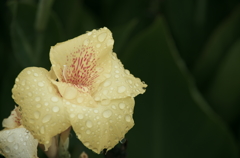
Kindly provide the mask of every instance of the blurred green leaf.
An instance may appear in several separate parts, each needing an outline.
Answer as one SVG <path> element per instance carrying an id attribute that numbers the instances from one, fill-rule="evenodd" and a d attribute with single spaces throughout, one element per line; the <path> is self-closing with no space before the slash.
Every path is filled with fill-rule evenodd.
<path id="1" fill-rule="evenodd" d="M 224 119 L 224 120 L 232 122 L 233 121 L 237 118 L 239 117 L 240 111 L 240 98 L 239 100 L 240 92 L 240 61 L 240 40 L 239 40 L 235 43 L 234 43 L 228 52 L 224 57 L 221 62 L 216 73 L 216 75 L 209 86 L 207 93 L 206 91 L 206 96 L 208 100 L 214 108 Z"/>
<path id="2" fill-rule="evenodd" d="M 207 82 L 214 76 L 217 69 L 226 55 L 227 51 L 231 46 L 240 36 L 239 27 L 240 29 L 240 6 L 238 6 L 226 20 L 216 29 L 210 37 L 200 57 L 197 61 L 193 69 L 193 75 L 195 76 L 198 86 L 202 88 L 203 86 L 207 86 Z"/>
<path id="3" fill-rule="evenodd" d="M 238 158 L 237 146 L 231 134 L 226 126 L 209 107 L 196 89 L 191 77 L 187 71 L 184 63 L 179 56 L 171 38 L 170 38 L 165 21 L 161 18 L 157 18 L 154 24 L 149 28 L 134 38 L 125 53 L 123 59 L 125 66 L 130 69 L 133 74 L 140 77 L 149 85 L 145 94 L 136 98 L 136 104 L 134 116 L 136 126 L 126 135 L 129 141 L 128 148 L 128 153 L 129 157 L 143 157 L 186 158 L 234 158 Z"/>

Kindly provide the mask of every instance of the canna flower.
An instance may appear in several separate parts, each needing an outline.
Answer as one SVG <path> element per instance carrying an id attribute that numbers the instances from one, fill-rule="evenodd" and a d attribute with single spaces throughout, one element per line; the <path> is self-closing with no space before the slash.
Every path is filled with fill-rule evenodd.
<path id="1" fill-rule="evenodd" d="M 114 147 L 134 125 L 133 117 L 134 97 L 145 92 L 146 84 L 142 83 L 140 79 L 133 76 L 129 71 L 124 69 L 123 65 L 112 51 L 114 42 L 111 32 L 106 28 L 101 29 L 92 31 L 65 42 L 59 43 L 51 48 L 50 53 L 50 59 L 52 66 L 50 72 L 43 68 L 35 67 L 30 67 L 23 70 L 16 79 L 15 84 L 12 90 L 15 102 L 21 107 L 22 123 L 42 145 L 44 143 L 46 150 L 51 144 L 51 138 L 68 129 L 71 125 L 77 136 L 85 146 L 99 154 L 104 149 L 108 150 Z"/>
<path id="2" fill-rule="evenodd" d="M 1 131 L 0 132 L 0 154 L 4 155 L 7 158 L 37 158 L 37 150 L 38 140 L 34 139 L 30 132 L 21 125 L 21 119 L 18 108 L 15 108 L 11 113 L 11 114 L 8 118 L 3 120 L 2 124 L 5 129 Z"/>

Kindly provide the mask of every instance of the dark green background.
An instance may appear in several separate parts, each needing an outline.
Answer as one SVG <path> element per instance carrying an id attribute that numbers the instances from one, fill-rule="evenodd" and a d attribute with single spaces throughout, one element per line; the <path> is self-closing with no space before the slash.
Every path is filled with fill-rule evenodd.
<path id="1" fill-rule="evenodd" d="M 55 0 L 45 0 L 41 1 L 31 0 L 1 0 L 0 5 L 0 119 L 7 118 L 14 106 L 11 96 L 11 89 L 18 74 L 23 68 L 30 66 L 38 66 L 50 69 L 49 52 L 50 46 L 74 37 L 96 28 L 107 27 L 112 31 L 115 41 L 114 50 L 125 66 L 131 73 L 140 78 L 148 84 L 146 93 L 136 97 L 136 104 L 134 112 L 135 125 L 126 136 L 128 141 L 127 152 L 128 158 L 239 158 L 240 116 L 240 0 L 120 0 L 116 1 L 110 0 Z M 88 153 L 90 158 L 105 157 L 95 154 L 83 146 L 73 133 L 71 137 L 70 151 L 73 158 L 78 158 L 79 154 L 84 150 Z M 44 157 L 42 153 L 38 153 L 40 157 Z"/>

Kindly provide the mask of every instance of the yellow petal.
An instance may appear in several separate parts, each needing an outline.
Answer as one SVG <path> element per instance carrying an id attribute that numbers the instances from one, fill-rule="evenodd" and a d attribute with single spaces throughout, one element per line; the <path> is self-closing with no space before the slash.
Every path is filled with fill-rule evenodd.
<path id="1" fill-rule="evenodd" d="M 135 78 L 132 74 L 130 74 L 129 70 L 124 69 L 123 65 L 119 59 L 117 57 L 115 53 L 113 53 L 112 56 L 112 68 L 110 74 L 107 75 L 108 78 L 103 82 L 100 84 L 97 90 L 93 95 L 93 96 L 96 101 L 104 99 L 115 99 L 129 97 L 134 97 L 138 95 L 139 94 L 143 94 L 147 85 L 140 80 L 139 78 Z"/>
<path id="2" fill-rule="evenodd" d="M 65 82 L 73 84 L 77 86 L 81 89 L 87 87 L 92 93 L 96 89 L 100 82 L 102 82 L 105 78 L 104 74 L 109 73 L 111 68 L 111 54 L 113 46 L 113 41 L 111 32 L 106 27 L 101 29 L 92 31 L 65 42 L 59 43 L 51 48 L 50 53 L 50 59 L 54 70 L 57 77 L 60 82 Z"/>
<path id="3" fill-rule="evenodd" d="M 129 97 L 128 98 L 112 100 L 104 100 L 101 102 L 97 102 L 98 106 L 95 108 L 91 108 L 84 106 L 76 106 L 68 110 L 69 116 L 70 114 L 70 119 L 72 126 L 78 137 L 82 142 L 85 146 L 97 153 L 100 153 L 104 149 L 110 150 L 112 148 L 121 140 L 128 131 L 134 124 L 132 117 L 133 112 L 134 102 L 133 98 Z"/>
<path id="4" fill-rule="evenodd" d="M 37 158 L 37 149 L 38 141 L 35 139 L 33 137 L 30 133 L 29 131 L 22 127 L 18 128 L 0 131 L 0 154 L 4 155 L 7 158 Z"/>
<path id="5" fill-rule="evenodd" d="M 8 128 L 10 129 L 19 127 L 21 124 L 21 120 L 19 112 L 19 108 L 15 107 L 15 108 L 11 113 L 9 117 L 3 120 L 2 125 L 3 127 Z"/>
<path id="6" fill-rule="evenodd" d="M 22 71 L 17 78 L 13 89 L 12 89 L 14 101 L 20 106 L 22 117 L 22 123 L 26 129 L 30 131 L 35 138 L 39 140 L 39 143 L 44 144 L 48 148 L 50 144 L 52 137 L 58 134 L 67 129 L 70 125 L 66 115 L 65 110 L 63 105 L 63 101 L 56 88 L 51 82 L 49 78 L 50 78 L 50 73 L 46 70 L 42 68 L 30 67 L 32 68 L 27 68 Z"/>

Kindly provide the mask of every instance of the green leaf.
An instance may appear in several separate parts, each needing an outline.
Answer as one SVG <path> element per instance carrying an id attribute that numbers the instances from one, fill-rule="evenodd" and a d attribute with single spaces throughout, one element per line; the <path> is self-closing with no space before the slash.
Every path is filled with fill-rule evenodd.
<path id="1" fill-rule="evenodd" d="M 238 41 L 234 43 L 228 52 L 224 57 L 224 58 L 219 66 L 215 76 L 210 85 L 207 92 L 206 91 L 206 96 L 213 107 L 224 119 L 224 120 L 232 122 L 233 121 L 238 118 L 238 117 L 240 113 L 240 105 L 239 107 L 240 102 L 239 98 L 240 94 L 240 62 L 240 40 L 238 40 Z"/>
<path id="2" fill-rule="evenodd" d="M 126 137 L 128 140 L 128 148 L 127 152 L 130 157 L 150 157 L 179 158 L 235 158 L 239 157 L 236 143 L 227 127 L 209 107 L 199 93 L 193 83 L 192 79 L 187 70 L 174 45 L 172 40 L 169 35 L 165 21 L 161 18 L 157 18 L 152 26 L 134 38 L 128 48 L 123 57 L 123 63 L 134 75 L 139 77 L 148 84 L 148 86 L 145 94 L 136 98 L 136 103 L 134 115 L 135 124 L 134 128 L 130 130 Z"/>
<path id="3" fill-rule="evenodd" d="M 231 46 L 240 36 L 239 27 L 240 29 L 240 6 L 238 6 L 226 20 L 216 29 L 210 37 L 200 57 L 197 61 L 193 69 L 193 74 L 196 79 L 198 86 L 201 87 L 205 86 L 214 75 L 218 67 L 224 58 L 227 51 Z"/>

